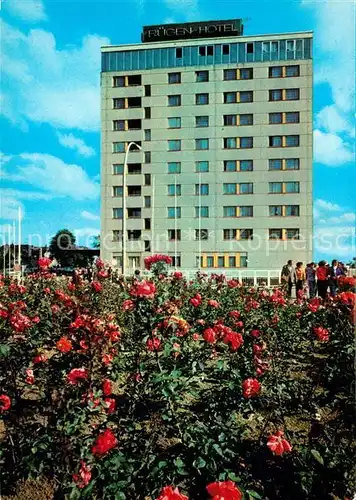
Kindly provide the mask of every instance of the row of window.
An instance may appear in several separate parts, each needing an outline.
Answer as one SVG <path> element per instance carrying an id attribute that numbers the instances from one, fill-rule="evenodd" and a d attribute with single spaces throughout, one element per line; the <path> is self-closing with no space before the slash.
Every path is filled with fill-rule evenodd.
<path id="1" fill-rule="evenodd" d="M 283 170 L 288 171 L 300 170 L 300 162 L 299 158 L 287 158 L 285 159 L 268 159 L 269 171 L 279 171 Z M 253 171 L 253 160 L 247 159 L 249 160 L 227 160 L 223 161 L 223 172 L 249 172 Z M 205 173 L 209 172 L 209 161 L 195 161 L 195 172 L 200 173 Z M 181 162 L 168 162 L 167 167 L 167 172 L 170 174 L 181 174 Z M 128 164 L 127 171 L 128 174 L 142 174 L 142 167 L 141 163 Z M 113 175 L 122 175 L 124 170 L 124 164 L 113 164 Z"/>
<path id="2" fill-rule="evenodd" d="M 247 253 L 237 253 L 239 254 L 231 255 L 226 254 L 220 255 L 207 255 L 203 254 L 201 257 L 197 256 L 197 265 L 203 268 L 247 268 L 248 262 Z"/>
<path id="3" fill-rule="evenodd" d="M 233 114 L 223 115 L 222 122 L 224 126 L 249 126 L 254 124 L 254 116 L 251 112 L 250 114 Z M 300 123 L 300 112 L 276 112 L 274 113 L 269 113 L 269 124 L 285 124 Z M 128 120 L 112 120 L 113 130 L 114 131 L 142 130 L 142 119 L 130 119 Z M 180 117 L 167 117 L 167 127 L 170 129 L 180 129 L 182 121 Z M 209 127 L 209 116 L 195 116 L 195 127 Z M 151 129 L 144 129 L 144 141 L 151 141 Z"/>
<path id="4" fill-rule="evenodd" d="M 269 90 L 269 101 L 273 102 L 276 101 L 291 101 L 300 99 L 300 88 L 290 88 L 288 89 L 277 89 Z M 254 92 L 252 91 L 229 91 L 223 93 L 223 103 L 227 104 L 240 103 L 252 103 L 254 100 Z M 113 98 L 113 109 L 123 109 L 142 108 L 142 97 L 130 97 L 128 98 Z M 180 94 L 167 95 L 167 105 L 170 107 L 177 107 L 182 105 L 182 95 Z M 209 93 L 197 93 L 195 96 L 195 105 L 209 105 Z"/>
<path id="5" fill-rule="evenodd" d="M 300 77 L 300 65 L 290 65 L 288 66 L 273 66 L 268 68 L 268 77 L 271 78 L 294 77 Z M 248 80 L 253 79 L 253 68 L 239 68 L 235 69 L 223 69 L 223 81 L 240 80 Z M 142 75 L 130 75 L 128 76 L 113 76 L 113 87 L 119 87 L 142 86 Z M 195 82 L 209 82 L 209 70 L 195 71 Z M 170 72 L 167 77 L 168 84 L 181 84 L 181 72 Z"/>

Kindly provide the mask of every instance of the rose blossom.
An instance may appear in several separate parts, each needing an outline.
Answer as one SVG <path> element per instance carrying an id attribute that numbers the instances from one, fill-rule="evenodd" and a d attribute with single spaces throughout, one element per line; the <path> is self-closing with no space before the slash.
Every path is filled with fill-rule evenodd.
<path id="1" fill-rule="evenodd" d="M 146 345 L 148 350 L 151 351 L 158 351 L 160 348 L 161 342 L 159 338 L 156 337 L 152 339 L 147 339 Z"/>
<path id="2" fill-rule="evenodd" d="M 215 300 L 211 299 L 208 300 L 208 305 L 211 307 L 215 308 L 219 308 L 220 306 L 219 302 Z"/>
<path id="3" fill-rule="evenodd" d="M 91 283 L 91 287 L 97 292 L 101 292 L 103 288 L 103 287 L 101 283 L 97 281 L 94 281 Z"/>
<path id="4" fill-rule="evenodd" d="M 32 361 L 33 364 L 37 364 L 43 362 L 47 362 L 48 360 L 48 358 L 43 354 L 39 354 L 34 357 Z"/>
<path id="5" fill-rule="evenodd" d="M 257 379 L 253 378 L 248 378 L 243 382 L 242 386 L 243 392 L 243 396 L 246 398 L 251 398 L 255 396 L 260 392 L 261 386 L 260 382 Z"/>
<path id="6" fill-rule="evenodd" d="M 209 343 L 214 343 L 216 340 L 216 333 L 212 328 L 208 328 L 204 330 L 203 335 L 205 341 Z"/>
<path id="7" fill-rule="evenodd" d="M 235 483 L 229 480 L 229 481 L 218 482 L 210 483 L 206 488 L 209 494 L 213 500 L 242 500 L 242 493 L 235 484 Z"/>
<path id="8" fill-rule="evenodd" d="M 153 298 L 156 292 L 156 288 L 154 283 L 149 281 L 143 280 L 143 281 L 135 283 L 135 284 L 130 291 L 131 296 L 139 298 Z"/>
<path id="9" fill-rule="evenodd" d="M 251 331 L 251 336 L 255 337 L 256 338 L 260 336 L 261 335 L 261 331 L 258 329 L 254 329 L 252 330 Z"/>
<path id="10" fill-rule="evenodd" d="M 102 385 L 103 394 L 106 396 L 108 396 L 112 394 L 112 382 L 108 379 L 104 379 Z"/>
<path id="11" fill-rule="evenodd" d="M 193 307 L 197 307 L 201 304 L 202 300 L 201 296 L 198 292 L 194 297 L 190 299 L 190 303 Z"/>
<path id="12" fill-rule="evenodd" d="M 78 488 L 83 488 L 89 484 L 92 475 L 90 470 L 90 466 L 87 466 L 83 460 L 81 460 L 81 466 L 79 472 L 79 474 L 73 474 L 72 479 L 73 477 L 73 481 L 77 484 Z"/>
<path id="13" fill-rule="evenodd" d="M 81 380 L 87 380 L 89 373 L 88 375 L 88 370 L 84 368 L 75 368 L 71 370 L 67 376 L 67 380 L 71 385 L 75 385 Z"/>
<path id="14" fill-rule="evenodd" d="M 116 408 L 116 401 L 114 398 L 110 398 L 108 397 L 104 399 L 105 404 L 107 408 L 107 413 L 110 414 L 114 413 Z"/>
<path id="15" fill-rule="evenodd" d="M 114 434 L 112 430 L 108 428 L 102 432 L 98 435 L 92 448 L 92 453 L 95 455 L 102 456 L 108 453 L 112 449 L 118 445 L 118 441 Z"/>
<path id="16" fill-rule="evenodd" d="M 25 378 L 26 383 L 30 385 L 34 384 L 35 379 L 34 377 L 34 373 L 32 369 L 27 369 L 25 370 L 26 374 L 26 380 Z"/>
<path id="17" fill-rule="evenodd" d="M 122 307 L 123 311 L 131 311 L 135 309 L 135 303 L 130 299 L 128 299 L 124 301 Z"/>
<path id="18" fill-rule="evenodd" d="M 283 438 L 283 432 L 281 431 L 277 431 L 275 435 L 271 435 L 268 439 L 267 445 L 272 452 L 276 455 L 279 456 L 289 452 L 293 449 L 292 448 L 290 444 L 287 440 Z"/>
<path id="19" fill-rule="evenodd" d="M 320 326 L 318 327 L 314 327 L 313 331 L 314 333 L 317 337 L 319 341 L 328 341 L 329 339 L 329 330 Z"/>
<path id="20" fill-rule="evenodd" d="M 72 349 L 72 344 L 70 340 L 65 336 L 63 336 L 57 341 L 56 346 L 59 351 L 63 353 L 66 353 L 71 351 Z"/>
<path id="21" fill-rule="evenodd" d="M 188 497 L 179 492 L 178 488 L 173 489 L 173 487 L 171 486 L 167 486 L 162 489 L 162 490 L 159 497 L 155 500 L 188 500 Z"/>
<path id="22" fill-rule="evenodd" d="M 10 409 L 11 405 L 11 401 L 10 397 L 4 394 L 3 394 L 1 395 L 0 396 L 0 412 L 6 411 Z"/>

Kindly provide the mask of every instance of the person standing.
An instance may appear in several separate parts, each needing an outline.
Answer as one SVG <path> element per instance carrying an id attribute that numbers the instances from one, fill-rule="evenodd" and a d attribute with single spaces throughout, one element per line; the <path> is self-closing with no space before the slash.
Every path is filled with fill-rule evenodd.
<path id="1" fill-rule="evenodd" d="M 316 294 L 316 264 L 313 262 L 309 264 L 307 264 L 306 271 L 306 276 L 309 292 L 309 298 L 314 298 Z"/>
<path id="2" fill-rule="evenodd" d="M 338 268 L 338 260 L 334 259 L 331 264 L 329 277 L 330 293 L 333 298 L 336 294 L 337 288 Z"/>
<path id="3" fill-rule="evenodd" d="M 296 265 L 295 273 L 296 277 L 296 292 L 298 298 L 298 292 L 303 291 L 305 279 L 305 271 L 302 262 L 298 262 Z"/>
<path id="4" fill-rule="evenodd" d="M 326 297 L 329 284 L 328 277 L 329 279 L 329 272 L 328 267 L 326 261 L 320 261 L 316 272 L 317 280 L 317 284 L 318 296 L 323 299 L 327 298 Z"/>
<path id="5" fill-rule="evenodd" d="M 287 289 L 287 293 L 288 297 L 291 297 L 291 294 L 293 285 L 296 281 L 295 269 L 294 269 L 292 260 L 288 260 L 287 264 L 283 266 L 281 274 L 281 280 L 284 285 L 286 285 Z"/>

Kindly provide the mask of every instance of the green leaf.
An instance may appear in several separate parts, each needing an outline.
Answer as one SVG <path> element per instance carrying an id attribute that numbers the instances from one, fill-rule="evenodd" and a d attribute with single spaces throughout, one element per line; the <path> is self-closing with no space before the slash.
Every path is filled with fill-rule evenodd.
<path id="1" fill-rule="evenodd" d="M 262 499 L 262 497 L 256 492 L 252 490 L 247 490 L 246 492 L 249 496 L 251 498 Z"/>
<path id="2" fill-rule="evenodd" d="M 175 463 L 176 467 L 181 468 L 185 465 L 184 464 L 182 460 L 180 459 L 182 458 L 178 458 L 174 460 L 174 465 Z"/>
<path id="3" fill-rule="evenodd" d="M 238 476 L 236 476 L 236 474 L 232 472 L 231 472 L 229 473 L 228 474 L 228 478 L 232 481 L 236 482 L 240 481 L 240 477 Z"/>
<path id="4" fill-rule="evenodd" d="M 198 457 L 193 463 L 194 467 L 196 467 L 198 469 L 204 468 L 206 466 L 206 462 L 202 457 Z"/>
<path id="5" fill-rule="evenodd" d="M 213 444 L 213 447 L 218 454 L 222 457 L 224 458 L 224 454 L 221 448 L 218 444 Z"/>
<path id="6" fill-rule="evenodd" d="M 323 458 L 318 451 L 313 449 L 312 451 L 311 449 L 311 453 L 312 455 L 315 459 L 316 460 L 321 464 L 324 465 L 324 461 Z"/>
<path id="7" fill-rule="evenodd" d="M 4 344 L 0 344 L 0 357 L 7 357 L 10 351 L 10 347 L 8 345 Z"/>
<path id="8" fill-rule="evenodd" d="M 166 461 L 160 461 L 158 464 L 158 469 L 162 469 L 162 468 L 166 467 L 167 463 Z"/>

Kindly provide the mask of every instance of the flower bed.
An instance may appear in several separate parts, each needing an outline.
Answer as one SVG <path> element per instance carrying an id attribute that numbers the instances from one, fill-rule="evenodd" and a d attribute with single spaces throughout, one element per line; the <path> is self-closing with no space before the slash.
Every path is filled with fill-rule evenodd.
<path id="1" fill-rule="evenodd" d="M 21 286 L 6 280 L 0 283 L 0 409 L 2 423 L 0 430 L 0 458 L 2 494 L 10 494 L 16 484 L 30 477 L 50 482 L 66 498 L 177 500 L 182 499 L 321 499 L 350 497 L 355 488 L 353 425 L 354 381 L 354 292 L 344 292 L 323 306 L 317 298 L 288 303 L 282 292 L 242 288 L 235 280 L 225 281 L 221 276 L 201 277 L 189 283 L 178 273 L 149 281 L 111 282 L 101 262 L 95 281 L 90 283 L 79 280 L 76 285 L 43 272 L 27 278 Z"/>

